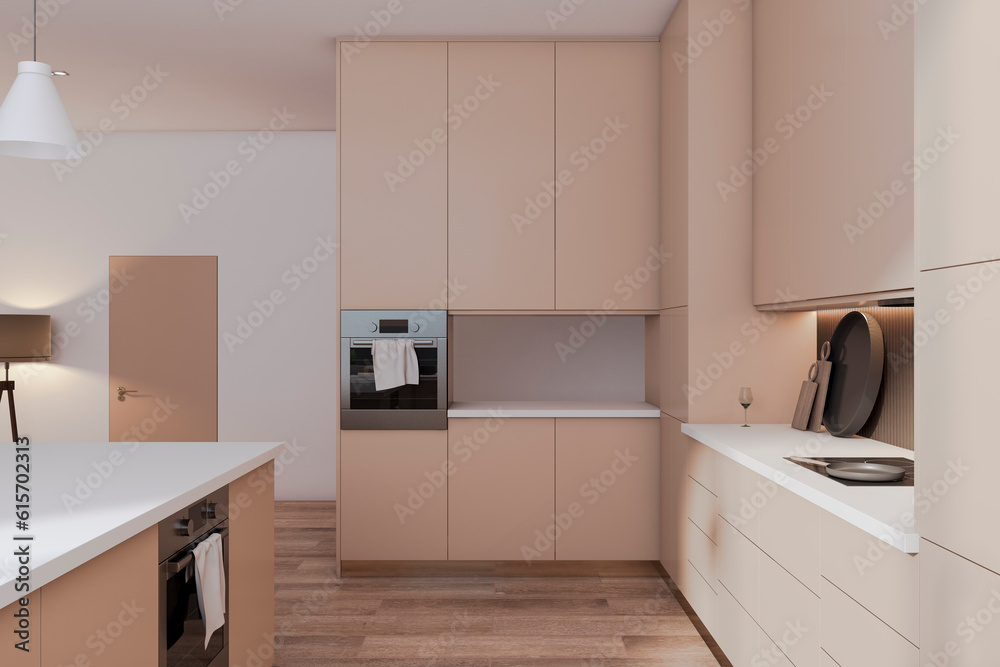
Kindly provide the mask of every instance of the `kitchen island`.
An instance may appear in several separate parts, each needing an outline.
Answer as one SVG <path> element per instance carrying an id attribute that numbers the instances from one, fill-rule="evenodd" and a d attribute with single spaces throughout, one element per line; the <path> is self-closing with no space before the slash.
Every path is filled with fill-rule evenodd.
<path id="1" fill-rule="evenodd" d="M 230 487 L 230 660 L 239 663 L 268 640 L 273 628 L 273 461 L 285 446 L 281 443 L 41 443 L 23 447 L 10 444 L 0 474 L 0 496 L 8 500 L 0 512 L 4 543 L 0 558 L 0 657 L 3 665 L 155 665 L 159 634 L 158 591 L 158 523 L 220 488 Z"/>

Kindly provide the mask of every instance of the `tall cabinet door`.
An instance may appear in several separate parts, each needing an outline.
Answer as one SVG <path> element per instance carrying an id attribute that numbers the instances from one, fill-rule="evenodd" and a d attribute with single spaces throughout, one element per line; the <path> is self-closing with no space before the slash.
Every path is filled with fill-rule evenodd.
<path id="1" fill-rule="evenodd" d="M 341 155 L 340 193 L 342 309 L 429 309 L 446 294 L 447 256 L 447 44 L 434 42 L 371 42 L 360 52 L 353 44 L 342 44 L 340 58 L 340 118 L 338 130 Z"/>
<path id="2" fill-rule="evenodd" d="M 556 302 L 559 309 L 608 309 L 610 299 L 619 310 L 647 310 L 660 308 L 659 245 L 659 43 L 559 43 L 556 47 L 556 175 L 565 188 L 556 201 Z"/>
<path id="3" fill-rule="evenodd" d="M 551 43 L 462 42 L 449 44 L 449 276 L 456 287 L 452 310 L 552 310 L 555 306 L 554 247 L 555 203 L 553 199 L 555 114 L 554 89 L 555 45 Z"/>
<path id="4" fill-rule="evenodd" d="M 1000 262 L 988 262 L 920 273 L 918 286 L 916 348 L 916 425 L 917 489 L 925 489 L 917 504 L 917 526 L 920 536 L 995 572 L 1000 572 L 1000 536 L 994 528 L 1000 521 L 1000 507 L 997 502 L 996 470 L 1000 469 L 1000 449 L 996 444 L 996 410 L 1000 400 L 1000 365 L 996 352 L 996 334 L 1000 327 Z"/>

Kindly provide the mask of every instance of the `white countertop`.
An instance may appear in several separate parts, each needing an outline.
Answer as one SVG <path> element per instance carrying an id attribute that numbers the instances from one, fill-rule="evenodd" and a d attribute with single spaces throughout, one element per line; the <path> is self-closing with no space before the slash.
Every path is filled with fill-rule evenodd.
<path id="1" fill-rule="evenodd" d="M 31 514 L 28 532 L 16 531 L 14 511 L 15 471 L 14 445 L 7 442 L 0 471 L 0 540 L 0 609 L 22 597 L 15 589 L 17 566 L 13 555 L 16 536 L 32 536 L 30 585 L 33 591 L 136 535 L 215 490 L 232 482 L 270 461 L 283 450 L 284 443 L 32 443 L 30 464 Z"/>
<path id="2" fill-rule="evenodd" d="M 448 418 L 484 418 L 497 416 L 507 418 L 659 418 L 660 408 L 644 402 L 563 402 L 553 401 L 535 402 L 495 401 L 493 402 L 453 402 L 448 410 Z"/>
<path id="3" fill-rule="evenodd" d="M 913 554 L 918 552 L 919 538 L 914 525 L 915 487 L 885 486 L 848 486 L 785 460 L 786 456 L 818 457 L 825 456 L 859 457 L 866 456 L 913 458 L 912 451 L 864 438 L 837 438 L 826 432 L 818 433 L 798 431 L 787 425 L 752 425 L 751 429 L 735 425 L 711 424 L 683 424 L 682 432 L 851 524 L 904 552 Z"/>

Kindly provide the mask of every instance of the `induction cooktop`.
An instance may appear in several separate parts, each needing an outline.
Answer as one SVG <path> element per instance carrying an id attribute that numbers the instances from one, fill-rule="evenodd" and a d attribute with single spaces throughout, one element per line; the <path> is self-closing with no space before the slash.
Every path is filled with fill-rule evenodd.
<path id="1" fill-rule="evenodd" d="M 896 486 L 911 487 L 915 485 L 914 466 L 914 461 L 905 458 L 893 457 L 812 457 L 802 458 L 784 457 L 789 461 L 846 486 L 875 486 L 892 487 Z M 905 472 L 903 479 L 892 482 L 874 482 L 847 480 L 830 476 L 826 471 L 826 466 L 809 464 L 807 460 L 830 463 L 837 462 L 863 462 L 889 465 L 903 468 Z"/>

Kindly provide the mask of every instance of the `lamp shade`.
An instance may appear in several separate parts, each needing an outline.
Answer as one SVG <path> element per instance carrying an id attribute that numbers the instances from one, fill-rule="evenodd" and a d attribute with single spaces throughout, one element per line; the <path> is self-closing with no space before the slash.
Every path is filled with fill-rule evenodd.
<path id="1" fill-rule="evenodd" d="M 77 135 L 52 79 L 52 69 L 48 64 L 32 61 L 18 62 L 18 74 L 0 109 L 0 154 L 18 157 L 55 160 L 62 160 L 76 156 Z"/>
<path id="2" fill-rule="evenodd" d="M 36 315 L 9 314 L 0 316 L 0 362 L 14 362 L 47 361 L 51 359 L 51 317 L 47 315 Z"/>

